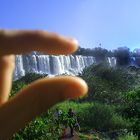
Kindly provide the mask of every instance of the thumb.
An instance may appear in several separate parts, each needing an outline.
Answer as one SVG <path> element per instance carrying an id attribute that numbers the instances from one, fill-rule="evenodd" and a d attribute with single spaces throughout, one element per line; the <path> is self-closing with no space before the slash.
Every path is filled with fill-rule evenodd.
<path id="1" fill-rule="evenodd" d="M 86 83 L 80 78 L 68 76 L 59 76 L 61 77 L 50 78 L 46 78 L 39 80 L 36 81 L 32 83 L 28 86 L 22 90 L 14 97 L 6 103 L 1 106 L 0 111 L 0 124 L 1 139 L 6 139 L 19 130 L 19 129 L 24 127 L 26 123 L 30 122 L 30 121 L 38 115 L 39 115 L 43 112 L 48 110 L 51 107 L 57 103 L 63 101 L 67 99 L 85 95 L 88 89 Z"/>

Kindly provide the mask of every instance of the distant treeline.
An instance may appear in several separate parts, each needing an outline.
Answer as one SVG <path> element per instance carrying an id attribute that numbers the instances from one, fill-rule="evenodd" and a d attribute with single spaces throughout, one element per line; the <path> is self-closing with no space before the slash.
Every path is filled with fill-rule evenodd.
<path id="1" fill-rule="evenodd" d="M 83 48 L 79 47 L 79 48 L 75 53 L 75 55 L 91 56 L 95 57 L 97 62 L 103 61 L 107 58 L 105 57 L 116 57 L 117 63 L 117 65 L 128 65 L 133 61 L 135 61 L 135 64 L 139 66 L 140 66 L 140 49 L 134 49 L 133 51 L 129 51 L 131 50 L 127 47 L 125 45 L 124 47 L 120 47 L 116 49 L 111 51 L 101 47 L 96 47 L 92 49 L 88 48 Z"/>

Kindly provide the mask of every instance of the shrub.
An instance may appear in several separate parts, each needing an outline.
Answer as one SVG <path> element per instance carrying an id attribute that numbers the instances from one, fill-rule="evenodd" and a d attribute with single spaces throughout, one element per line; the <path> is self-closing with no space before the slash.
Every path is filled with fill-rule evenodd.
<path id="1" fill-rule="evenodd" d="M 117 139 L 120 140 L 138 140 L 136 136 L 135 138 L 135 136 L 131 134 L 126 134 L 128 135 L 121 136 Z"/>
<path id="2" fill-rule="evenodd" d="M 41 78 L 43 78 L 47 76 L 47 75 L 40 74 L 32 73 L 27 73 L 26 75 L 22 77 L 18 80 L 15 82 L 24 82 L 22 83 L 28 84 L 32 82 Z"/>
<path id="3" fill-rule="evenodd" d="M 48 139 L 55 140 L 59 140 L 57 139 L 61 136 L 62 132 L 62 129 L 55 123 L 52 113 L 48 113 L 50 112 L 46 113 L 45 113 L 41 115 L 41 116 L 37 118 L 33 121 L 32 121 L 17 133 L 14 136 L 13 134 L 12 140 L 44 140 Z"/>
<path id="4" fill-rule="evenodd" d="M 73 108 L 76 112 L 79 117 L 80 124 L 82 128 L 82 129 L 87 128 L 87 130 L 92 129 L 97 130 L 95 131 L 106 132 L 111 130 L 115 130 L 126 129 L 127 127 L 127 122 L 120 116 L 115 112 L 115 107 L 113 106 L 103 104 L 99 103 L 79 103 L 69 102 L 65 102 L 58 105 L 56 106 L 62 109 L 64 110 L 62 111 L 67 111 L 69 107 L 70 108 Z"/>
<path id="5" fill-rule="evenodd" d="M 125 69 L 121 68 L 114 68 L 108 67 L 103 64 L 99 64 L 97 65 L 93 65 L 87 68 L 83 71 L 82 75 L 79 75 L 88 83 L 89 89 L 89 93 L 87 97 L 82 99 L 82 101 L 96 101 L 104 103 L 113 104 L 111 103 L 118 104 L 123 103 L 123 99 L 122 96 L 124 92 L 129 91 L 133 88 L 136 83 L 135 77 L 129 73 L 129 71 Z"/>
<path id="6" fill-rule="evenodd" d="M 134 132 L 132 133 L 138 136 L 138 139 L 140 139 L 140 87 L 137 88 L 132 91 L 126 93 L 126 107 L 124 111 L 124 113 L 125 117 L 131 121 L 132 123 L 131 131 Z"/>

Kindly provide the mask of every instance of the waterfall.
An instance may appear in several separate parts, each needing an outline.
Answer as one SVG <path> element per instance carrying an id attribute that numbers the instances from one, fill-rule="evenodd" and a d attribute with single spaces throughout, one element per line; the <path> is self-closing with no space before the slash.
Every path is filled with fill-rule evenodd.
<path id="1" fill-rule="evenodd" d="M 116 66 L 116 62 L 117 64 L 116 59 L 115 57 L 107 57 L 107 61 L 109 65 L 109 66 L 113 67 Z"/>
<path id="2" fill-rule="evenodd" d="M 17 55 L 16 58 L 16 65 L 14 73 L 14 79 L 18 79 L 16 78 L 21 77 L 25 75 L 25 69 L 23 67 L 23 60 L 21 55 Z"/>
<path id="3" fill-rule="evenodd" d="M 27 55 L 17 55 L 16 58 L 16 67 L 14 73 L 14 80 L 15 80 L 23 76 L 28 73 L 35 73 L 52 75 L 67 74 L 72 75 L 76 75 L 79 73 L 81 73 L 84 68 L 89 66 L 94 63 L 96 63 L 95 58 L 91 56 L 71 55 L 63 56 L 65 55 L 53 56 L 55 55 L 48 56 L 50 55 L 42 55 L 34 53 Z"/>

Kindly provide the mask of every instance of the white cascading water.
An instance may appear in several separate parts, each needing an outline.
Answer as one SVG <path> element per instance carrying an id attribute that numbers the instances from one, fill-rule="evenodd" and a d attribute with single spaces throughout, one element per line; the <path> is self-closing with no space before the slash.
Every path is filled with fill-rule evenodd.
<path id="1" fill-rule="evenodd" d="M 16 58 L 16 65 L 14 73 L 14 79 L 18 79 L 18 77 L 21 77 L 25 75 L 25 71 L 23 67 L 23 62 L 22 55 L 17 55 Z"/>
<path id="2" fill-rule="evenodd" d="M 109 65 L 109 66 L 114 67 L 115 67 L 117 62 L 115 61 L 117 61 L 115 57 L 107 57 L 107 61 Z"/>
<path id="3" fill-rule="evenodd" d="M 54 75 L 65 74 L 76 75 L 79 73 L 81 73 L 84 68 L 89 66 L 94 63 L 96 63 L 95 58 L 91 56 L 86 56 L 74 55 L 76 56 L 71 55 L 63 56 L 65 55 L 56 56 L 50 55 L 52 56 L 46 55 L 31 54 L 29 55 L 17 55 L 16 58 L 16 66 L 14 74 L 14 80 L 15 80 L 23 76 L 27 73 L 38 73 L 43 74 Z"/>

